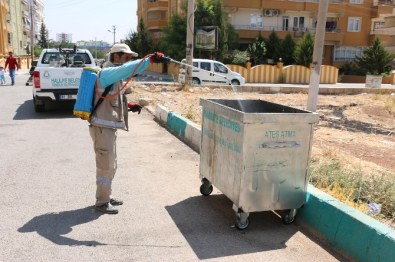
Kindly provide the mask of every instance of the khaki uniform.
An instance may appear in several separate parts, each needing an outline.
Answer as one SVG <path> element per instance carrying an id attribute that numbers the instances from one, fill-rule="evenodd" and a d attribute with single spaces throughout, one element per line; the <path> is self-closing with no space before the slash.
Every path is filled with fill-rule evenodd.
<path id="1" fill-rule="evenodd" d="M 94 113 L 90 121 L 89 131 L 93 142 L 96 159 L 96 183 L 97 187 L 96 194 L 96 207 L 109 202 L 111 197 L 111 189 L 112 181 L 115 175 L 117 167 L 117 158 L 116 145 L 117 129 L 121 129 L 128 130 L 128 124 L 127 120 L 128 114 L 126 97 L 122 94 L 115 94 L 122 87 L 122 81 L 119 81 L 113 84 L 112 89 Z M 99 81 L 97 81 L 98 92 L 101 94 L 104 90 Z M 95 105 L 99 99 L 99 97 L 96 93 L 95 98 Z"/>
<path id="2" fill-rule="evenodd" d="M 137 74 L 146 69 L 151 62 L 149 57 L 144 60 L 137 60 L 115 67 L 112 63 L 108 63 L 108 68 L 102 70 L 96 81 L 97 94 L 95 92 L 95 106 L 100 97 L 97 93 L 102 94 L 105 90 L 101 83 L 112 84 L 111 90 L 104 99 L 90 118 L 90 134 L 93 141 L 94 149 L 96 157 L 96 183 L 97 187 L 96 196 L 96 206 L 100 206 L 110 201 L 111 195 L 111 189 L 112 181 L 115 175 L 117 167 L 117 159 L 116 144 L 117 130 L 122 129 L 128 131 L 128 113 L 127 100 L 125 94 L 118 92 L 122 87 L 122 80 L 128 77 L 134 72 Z M 134 71 L 137 65 L 140 66 Z"/>

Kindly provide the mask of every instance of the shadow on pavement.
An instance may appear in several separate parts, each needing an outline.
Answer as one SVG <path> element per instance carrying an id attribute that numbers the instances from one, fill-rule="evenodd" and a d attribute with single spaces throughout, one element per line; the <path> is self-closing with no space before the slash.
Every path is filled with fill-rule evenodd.
<path id="1" fill-rule="evenodd" d="M 258 212 L 250 214 L 250 224 L 249 228 L 243 231 L 237 230 L 234 225 L 236 216 L 232 208 L 232 202 L 224 195 L 212 195 L 207 197 L 203 196 L 198 196 L 189 198 L 172 206 L 167 206 L 166 209 L 181 232 L 199 259 L 206 259 L 231 256 L 286 248 L 286 243 L 293 235 L 299 231 L 297 227 L 293 225 L 283 225 L 281 219 L 272 212 Z"/>
<path id="2" fill-rule="evenodd" d="M 67 211 L 56 213 L 49 213 L 35 217 L 17 230 L 21 233 L 33 232 L 37 232 L 41 236 L 45 238 L 58 245 L 79 246 L 90 246 L 107 245 L 96 241 L 80 240 L 72 239 L 64 236 L 72 231 L 72 227 L 93 221 L 97 219 L 101 216 L 101 213 L 94 212 L 94 207 L 91 206 L 80 209 Z"/>
<path id="3" fill-rule="evenodd" d="M 33 100 L 28 100 L 19 106 L 13 119 L 16 120 L 42 119 L 54 119 L 71 118 L 75 118 L 73 112 L 74 102 L 63 103 L 57 104 L 59 103 L 50 103 L 46 104 L 45 112 L 36 113 L 34 109 Z"/>

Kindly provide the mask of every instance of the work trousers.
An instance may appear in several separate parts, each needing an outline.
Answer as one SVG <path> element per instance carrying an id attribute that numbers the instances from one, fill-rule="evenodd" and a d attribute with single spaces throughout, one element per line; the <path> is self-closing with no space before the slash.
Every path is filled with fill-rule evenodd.
<path id="1" fill-rule="evenodd" d="M 116 143 L 117 131 L 116 129 L 99 127 L 91 125 L 89 127 L 90 135 L 92 139 L 96 158 L 96 183 L 97 187 L 96 192 L 96 206 L 98 206 L 109 202 L 111 197 L 112 185 L 112 181 L 115 175 L 117 167 Z"/>

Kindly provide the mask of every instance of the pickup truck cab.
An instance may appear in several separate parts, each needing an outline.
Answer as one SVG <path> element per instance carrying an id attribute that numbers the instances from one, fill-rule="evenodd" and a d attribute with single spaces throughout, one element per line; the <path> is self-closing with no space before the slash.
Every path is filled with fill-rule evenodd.
<path id="1" fill-rule="evenodd" d="M 58 48 L 60 49 L 44 49 L 41 54 L 37 62 L 37 65 L 33 73 L 33 98 L 34 108 L 36 112 L 41 112 L 45 111 L 45 104 L 52 102 L 60 102 L 75 101 L 76 99 L 83 66 L 96 67 L 95 61 L 89 50 L 83 49 L 77 49 L 75 46 L 74 49 Z"/>
<path id="2" fill-rule="evenodd" d="M 192 61 L 193 65 L 192 72 L 192 84 L 195 85 L 211 84 L 222 85 L 245 85 L 245 79 L 238 73 L 231 70 L 225 65 L 219 61 L 204 59 L 200 59 L 194 58 Z M 187 59 L 182 59 L 179 74 L 179 83 L 185 83 L 186 73 L 186 69 L 187 65 L 185 65 Z"/>

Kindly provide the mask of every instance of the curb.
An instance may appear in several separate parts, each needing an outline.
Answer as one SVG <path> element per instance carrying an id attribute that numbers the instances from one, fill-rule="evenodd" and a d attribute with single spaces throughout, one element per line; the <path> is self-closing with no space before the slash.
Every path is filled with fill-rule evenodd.
<path id="1" fill-rule="evenodd" d="M 345 255 L 359 261 L 392 261 L 395 256 L 395 231 L 388 226 L 361 212 L 353 208 L 342 203 L 334 198 L 310 185 L 308 185 L 306 203 L 298 212 L 296 219 L 297 223 L 316 235 L 335 249 L 340 251 Z M 195 123 L 160 105 L 157 105 L 154 113 L 156 120 L 197 152 L 200 153 L 201 133 L 201 127 Z"/>

